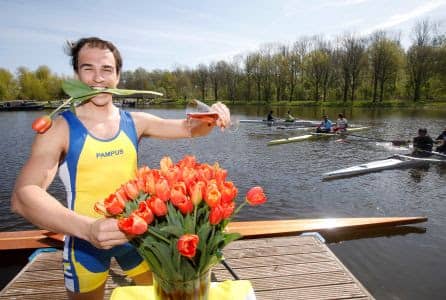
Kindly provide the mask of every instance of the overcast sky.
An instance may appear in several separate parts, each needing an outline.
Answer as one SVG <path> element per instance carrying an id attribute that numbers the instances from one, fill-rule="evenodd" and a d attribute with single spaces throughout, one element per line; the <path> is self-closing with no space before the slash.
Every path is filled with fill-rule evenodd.
<path id="1" fill-rule="evenodd" d="M 403 47 L 409 45 L 412 28 L 417 21 L 428 19 L 442 24 L 443 34 L 446 23 L 446 0 L 313 0 L 272 0 L 268 1 L 240 0 L 191 0 L 135 1 L 101 0 L 91 1 L 37 0 L 0 0 L 0 68 L 5 68 L 13 72 L 21 65 L 33 70 L 42 65 L 47 65 L 55 73 L 68 75 L 72 73 L 68 58 L 63 52 L 64 41 L 89 36 L 96 36 L 111 40 L 120 50 L 124 59 L 124 70 L 133 70 L 141 66 L 147 70 L 160 69 L 172 69 L 177 66 L 195 67 L 200 63 L 208 63 L 222 59 L 227 61 L 236 55 L 258 50 L 263 44 L 276 42 L 290 45 L 302 36 L 323 35 L 327 40 L 345 33 L 367 34 L 379 29 L 391 32 L 401 32 Z"/>

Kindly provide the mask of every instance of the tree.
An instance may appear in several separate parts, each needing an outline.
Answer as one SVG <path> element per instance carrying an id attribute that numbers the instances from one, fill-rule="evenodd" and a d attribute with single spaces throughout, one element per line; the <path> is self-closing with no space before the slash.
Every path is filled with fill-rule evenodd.
<path id="1" fill-rule="evenodd" d="M 407 51 L 407 69 L 409 80 L 409 87 L 414 103 L 420 100 L 424 91 L 424 93 L 426 98 L 428 98 L 429 80 L 433 75 L 434 63 L 434 51 L 432 43 L 431 30 L 431 24 L 427 21 L 422 21 L 415 24 L 414 31 L 413 43 Z"/>
<path id="2" fill-rule="evenodd" d="M 18 86 L 13 74 L 6 69 L 0 68 L 0 101 L 3 100 L 11 100 L 15 99 L 18 95 Z"/>
<path id="3" fill-rule="evenodd" d="M 378 31 L 371 36 L 371 44 L 368 50 L 370 65 L 372 73 L 372 90 L 373 88 L 372 98 L 375 103 L 379 96 L 379 101 L 382 102 L 384 98 L 384 93 L 388 86 L 395 82 L 397 76 L 402 64 L 403 51 L 398 40 L 392 40 L 387 37 L 385 31 Z M 388 89 L 393 91 L 396 89 Z"/>

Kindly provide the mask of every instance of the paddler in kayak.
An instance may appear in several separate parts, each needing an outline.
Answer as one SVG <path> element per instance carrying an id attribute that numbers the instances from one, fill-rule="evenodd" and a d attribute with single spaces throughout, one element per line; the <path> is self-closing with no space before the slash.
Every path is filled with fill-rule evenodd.
<path id="1" fill-rule="evenodd" d="M 287 116 L 285 120 L 285 122 L 294 122 L 295 120 L 295 119 L 291 114 L 289 109 L 287 112 Z"/>
<path id="2" fill-rule="evenodd" d="M 319 133 L 328 133 L 332 132 L 332 121 L 328 119 L 328 117 L 329 116 L 325 115 L 322 117 L 323 119 L 320 125 L 317 127 L 316 132 Z"/>
<path id="3" fill-rule="evenodd" d="M 274 117 L 273 116 L 273 112 L 272 110 L 268 113 L 267 117 L 267 121 L 270 122 L 274 122 L 276 118 Z"/>
<path id="4" fill-rule="evenodd" d="M 342 133 L 347 131 L 348 123 L 347 118 L 346 120 L 345 116 L 341 113 L 338 114 L 338 120 L 337 118 L 336 124 L 333 129 L 333 131 L 338 133 Z"/>
<path id="5" fill-rule="evenodd" d="M 413 139 L 413 144 L 414 150 L 412 153 L 413 156 L 420 157 L 427 157 L 431 155 L 432 150 L 434 142 L 432 138 L 427 134 L 427 129 L 425 128 L 421 128 L 419 129 L 418 130 L 418 136 Z"/>
<path id="6" fill-rule="evenodd" d="M 446 154 L 446 127 L 443 132 L 437 137 L 435 142 L 441 144 L 436 148 L 436 152 L 437 151 L 441 153 Z"/>

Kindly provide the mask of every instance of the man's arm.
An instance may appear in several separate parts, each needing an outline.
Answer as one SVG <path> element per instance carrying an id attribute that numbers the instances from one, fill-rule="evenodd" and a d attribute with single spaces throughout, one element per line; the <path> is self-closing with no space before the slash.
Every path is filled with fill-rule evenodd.
<path id="1" fill-rule="evenodd" d="M 163 138 L 172 139 L 179 138 L 196 137 L 206 135 L 210 133 L 215 125 L 219 126 L 223 129 L 230 124 L 230 113 L 228 108 L 222 103 L 218 102 L 211 106 L 212 110 L 218 113 L 219 117 L 216 122 L 210 123 L 196 119 L 166 119 L 160 118 L 151 114 L 140 112 L 133 112 L 132 117 L 134 118 L 139 137 L 144 136 L 149 136 L 159 138 Z"/>
<path id="2" fill-rule="evenodd" d="M 71 235 L 87 240 L 97 247 L 102 248 L 109 248 L 113 245 L 125 243 L 127 239 L 123 233 L 119 231 L 115 220 L 107 219 L 101 219 L 97 220 L 92 218 L 80 215 L 63 206 L 58 200 L 46 192 L 46 190 L 53 180 L 56 174 L 61 156 L 67 148 L 66 143 L 69 141 L 67 136 L 68 132 L 67 124 L 59 118 L 55 121 L 53 125 L 45 134 L 37 135 L 33 143 L 30 157 L 25 164 L 18 177 L 12 194 L 11 203 L 11 209 L 16 213 L 22 216 L 29 221 L 39 227 L 55 232 Z"/>

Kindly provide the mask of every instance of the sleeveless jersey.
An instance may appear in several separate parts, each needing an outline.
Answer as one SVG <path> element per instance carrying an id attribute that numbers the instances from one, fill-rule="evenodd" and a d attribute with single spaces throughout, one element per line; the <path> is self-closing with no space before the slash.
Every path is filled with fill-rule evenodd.
<path id="1" fill-rule="evenodd" d="M 128 112 L 120 110 L 120 125 L 117 134 L 113 137 L 109 139 L 99 139 L 90 134 L 83 124 L 80 121 L 71 111 L 66 111 L 61 114 L 67 122 L 69 127 L 69 142 L 68 153 L 59 168 L 59 175 L 65 187 L 67 195 L 67 202 L 68 208 L 82 215 L 98 218 L 101 217 L 94 209 L 94 204 L 98 201 L 102 200 L 115 191 L 124 183 L 134 177 L 137 166 L 137 149 L 138 145 L 136 129 L 132 118 Z"/>

